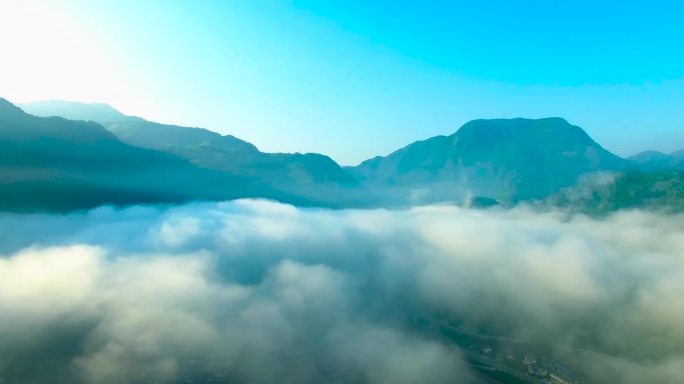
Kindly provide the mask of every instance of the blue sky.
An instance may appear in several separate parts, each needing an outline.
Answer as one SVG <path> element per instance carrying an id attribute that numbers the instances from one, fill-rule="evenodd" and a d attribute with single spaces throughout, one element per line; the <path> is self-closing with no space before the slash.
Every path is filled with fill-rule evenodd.
<path id="1" fill-rule="evenodd" d="M 622 156 L 650 148 L 668 151 L 684 148 L 684 2 L 674 1 L 437 1 L 255 1 L 67 0 L 5 0 L 0 3 L 0 45 L 13 54 L 0 62 L 0 96 L 17 102 L 41 99 L 63 99 L 106 102 L 127 113 L 162 122 L 199 126 L 244 138 L 266 151 L 324 152 L 343 164 L 354 164 L 373 155 L 388 153 L 415 140 L 453 132 L 464 123 L 474 118 L 561 116 L 586 129 L 598 142 Z"/>

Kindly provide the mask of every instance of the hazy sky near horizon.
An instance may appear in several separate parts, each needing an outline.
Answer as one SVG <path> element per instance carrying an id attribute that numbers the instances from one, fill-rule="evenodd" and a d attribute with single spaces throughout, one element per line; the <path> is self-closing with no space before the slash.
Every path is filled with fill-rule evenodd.
<path id="1" fill-rule="evenodd" d="M 60 99 L 108 103 L 126 113 L 156 121 L 202 127 L 244 138 L 266 151 L 324 152 L 343 164 L 354 164 L 369 157 L 388 153 L 411 142 L 439 134 L 450 134 L 468 120 L 477 118 L 561 116 L 586 129 L 600 144 L 623 156 L 647 149 L 670 151 L 684 148 L 684 3 L 677 1 L 628 1 L 618 2 L 570 1 L 394 1 L 260 1 L 62 0 L 0 0 L 0 96 L 15 102 Z"/>

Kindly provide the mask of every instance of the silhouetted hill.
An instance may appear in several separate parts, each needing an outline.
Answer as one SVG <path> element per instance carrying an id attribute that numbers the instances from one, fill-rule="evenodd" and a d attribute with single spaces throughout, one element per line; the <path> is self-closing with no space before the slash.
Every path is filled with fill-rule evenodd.
<path id="1" fill-rule="evenodd" d="M 48 117 L 59 116 L 71 120 L 82 120 L 98 122 L 99 124 L 110 122 L 118 121 L 125 118 L 125 115 L 109 105 L 102 103 L 85 103 L 61 100 L 46 100 L 27 103 L 23 103 L 18 105 L 24 111 L 35 116 Z"/>
<path id="2" fill-rule="evenodd" d="M 470 195 L 493 198 L 505 202 L 539 198 L 575 183 L 579 175 L 598 170 L 615 170 L 625 168 L 629 163 L 604 149 L 587 135 L 581 128 L 570 124 L 560 118 L 548 118 L 535 120 L 518 118 L 514 119 L 475 120 L 466 124 L 451 136 L 438 136 L 411 144 L 385 157 L 378 157 L 365 161 L 358 166 L 348 168 L 355 176 L 377 189 L 385 189 L 395 198 L 424 202 L 461 200 Z"/>
<path id="3" fill-rule="evenodd" d="M 161 150 L 173 150 L 179 147 L 200 147 L 206 149 L 236 151 L 257 152 L 258 150 L 254 145 L 230 135 L 223 135 L 201 128 L 192 128 L 151 122 L 141 118 L 125 116 L 119 120 L 105 123 L 107 128 L 123 141 L 133 145 Z"/>
<path id="4" fill-rule="evenodd" d="M 185 158 L 202 167 L 225 171 L 238 175 L 257 178 L 266 182 L 279 184 L 283 187 L 308 186 L 315 184 L 327 184 L 353 187 L 357 186 L 356 180 L 331 159 L 324 155 L 309 153 L 311 154 L 262 153 L 254 145 L 230 135 L 221 135 L 205 129 L 168 125 L 151 122 L 139 118 L 131 117 L 124 120 L 108 124 L 108 129 L 122 140 L 132 145 L 169 152 Z"/>
<path id="5" fill-rule="evenodd" d="M 75 119 L 92 120 L 102 124 L 124 142 L 139 147 L 168 152 L 184 158 L 201 167 L 228 172 L 236 176 L 252 178 L 289 194 L 298 195 L 306 195 L 312 198 L 320 198 L 323 194 L 334 200 L 333 194 L 339 195 L 344 188 L 349 195 L 349 189 L 358 189 L 358 181 L 327 156 L 313 153 L 305 154 L 267 153 L 260 152 L 254 145 L 230 135 L 223 135 L 204 129 L 155 123 L 141 118 L 127 116 L 108 106 L 60 101 L 46 101 L 42 102 L 21 104 L 23 109 L 30 113 L 41 116 L 57 115 Z"/>
<path id="6" fill-rule="evenodd" d="M 305 206 L 345 207 L 366 205 L 372 200 L 351 176 L 327 156 L 312 154 L 263 154 L 252 145 L 231 136 L 222 136 L 206 130 L 165 125 L 112 113 L 110 109 L 96 105 L 89 117 L 98 117 L 101 111 L 120 120 L 111 123 L 124 136 L 129 132 L 129 141 L 139 143 L 140 147 L 123 142 L 109 130 L 94 121 L 70 120 L 59 117 L 35 117 L 0 98 L 0 210 L 66 210 L 88 208 L 104 204 L 120 204 L 174 202 L 193 200 L 221 200 L 245 197 L 262 197 Z"/>
<path id="7" fill-rule="evenodd" d="M 3 99 L 0 99 L 0 208 L 7 210 L 65 210 L 87 208 L 105 204 L 117 204 L 173 202 L 201 199 L 224 199 L 249 196 L 274 196 L 268 189 L 258 188 L 253 181 L 218 172 L 201 169 L 186 161 L 170 154 L 135 147 L 125 144 L 97 123 L 67 120 L 59 117 L 42 118 L 29 115 Z"/>

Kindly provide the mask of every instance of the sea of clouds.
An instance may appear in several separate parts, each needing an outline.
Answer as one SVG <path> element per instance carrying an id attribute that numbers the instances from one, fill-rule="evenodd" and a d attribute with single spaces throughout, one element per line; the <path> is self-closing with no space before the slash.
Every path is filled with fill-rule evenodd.
<path id="1" fill-rule="evenodd" d="M 462 351 L 429 324 L 457 324 L 461 329 L 484 330 L 489 334 L 598 352 L 581 367 L 595 381 L 630 383 L 681 383 L 684 377 L 684 216 L 654 214 L 638 211 L 624 212 L 600 219 L 557 212 L 540 213 L 524 207 L 507 210 L 475 210 L 449 206 L 432 206 L 401 210 L 337 210 L 303 209 L 268 201 L 244 200 L 163 207 L 102 208 L 68 215 L 26 214 L 0 214 L 0 381 L 4 383 L 142 383 L 211 378 L 236 383 L 321 383 L 348 380 L 369 383 L 479 383 Z"/>

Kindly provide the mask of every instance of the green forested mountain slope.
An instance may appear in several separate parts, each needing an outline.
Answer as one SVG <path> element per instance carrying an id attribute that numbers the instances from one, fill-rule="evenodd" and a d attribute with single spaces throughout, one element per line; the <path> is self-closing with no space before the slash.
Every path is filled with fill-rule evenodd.
<path id="1" fill-rule="evenodd" d="M 430 186 L 424 194 L 427 200 L 456 200 L 468 195 L 484 196 L 507 202 L 539 198 L 559 189 L 574 184 L 579 175 L 598 170 L 615 170 L 627 167 L 629 163 L 606 150 L 590 138 L 581 128 L 572 125 L 560 118 L 533 119 L 513 119 L 479 120 L 471 121 L 450 136 L 439 136 L 411 144 L 385 157 L 376 157 L 348 169 L 357 177 L 378 188 L 387 188 L 407 195 L 420 190 L 421 186 Z"/>
<path id="2" fill-rule="evenodd" d="M 590 175 L 576 185 L 553 195 L 546 201 L 547 205 L 567 208 L 573 211 L 583 212 L 593 214 L 603 214 L 617 210 L 630 209 L 643 209 L 668 212 L 684 212 L 684 171 L 670 170 L 655 172 L 646 172 L 635 170 L 628 170 L 614 174 Z"/>

